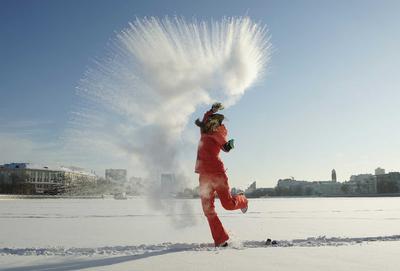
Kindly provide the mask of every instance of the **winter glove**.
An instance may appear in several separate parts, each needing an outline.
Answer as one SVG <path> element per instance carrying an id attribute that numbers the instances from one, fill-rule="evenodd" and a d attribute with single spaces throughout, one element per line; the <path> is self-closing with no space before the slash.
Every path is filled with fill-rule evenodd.
<path id="1" fill-rule="evenodd" d="M 224 106 L 219 102 L 217 102 L 213 104 L 211 109 L 213 109 L 211 110 L 215 113 L 220 110 L 223 110 L 224 108 Z"/>
<path id="2" fill-rule="evenodd" d="M 195 124 L 199 127 L 203 127 L 204 126 L 203 122 L 201 122 L 199 118 L 197 120 L 196 118 Z"/>
<path id="3" fill-rule="evenodd" d="M 202 134 L 203 133 L 205 132 L 205 126 L 203 122 L 201 121 L 199 120 L 201 119 L 196 119 L 195 123 L 200 129 Z"/>
<path id="4" fill-rule="evenodd" d="M 234 139 L 232 139 L 230 140 L 223 145 L 223 147 L 224 151 L 228 152 L 232 149 L 234 148 Z"/>

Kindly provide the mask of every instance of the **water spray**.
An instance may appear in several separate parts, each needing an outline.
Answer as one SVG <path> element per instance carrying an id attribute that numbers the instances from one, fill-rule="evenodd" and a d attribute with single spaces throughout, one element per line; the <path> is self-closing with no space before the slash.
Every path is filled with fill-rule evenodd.
<path id="1" fill-rule="evenodd" d="M 243 94 L 263 76 L 270 57 L 271 47 L 265 26 L 256 23 L 247 17 L 224 18 L 218 21 L 188 21 L 182 18 L 136 18 L 128 27 L 117 34 L 106 57 L 98 61 L 86 72 L 77 89 L 77 93 L 82 99 L 82 104 L 74 113 L 66 138 L 69 145 L 78 148 L 80 154 L 89 157 L 94 157 L 105 164 L 116 162 L 129 168 L 141 169 L 148 179 L 159 180 L 160 173 L 171 172 L 182 175 L 183 170 L 179 158 L 181 136 L 191 115 L 200 106 L 218 100 L 229 106 L 233 105 Z"/>

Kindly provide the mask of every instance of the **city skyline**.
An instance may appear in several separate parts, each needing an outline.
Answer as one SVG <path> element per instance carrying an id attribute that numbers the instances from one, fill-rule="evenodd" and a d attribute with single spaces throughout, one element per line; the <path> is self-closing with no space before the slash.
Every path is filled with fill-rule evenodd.
<path id="1" fill-rule="evenodd" d="M 81 101 L 75 94 L 75 88 L 94 59 L 103 57 L 108 42 L 134 18 L 152 15 L 160 17 L 177 15 L 187 18 L 218 19 L 224 16 L 246 15 L 268 27 L 274 51 L 265 78 L 245 94 L 238 103 L 222 112 L 228 117 L 229 136 L 235 139 L 236 147 L 231 153 L 222 155 L 232 186 L 244 186 L 251 181 L 257 181 L 261 186 L 270 187 L 280 178 L 294 176 L 298 179 L 329 180 L 332 168 L 336 168 L 338 181 L 343 181 L 353 174 L 370 173 L 380 165 L 388 171 L 397 171 L 400 156 L 397 136 L 400 130 L 395 124 L 400 120 L 398 109 L 399 92 L 396 88 L 400 83 L 396 72 L 400 59 L 397 49 L 400 44 L 399 32 L 400 20 L 397 15 L 400 4 L 393 1 L 378 3 L 374 1 L 350 1 L 334 3 L 320 3 L 314 0 L 288 4 L 284 1 L 248 1 L 245 6 L 238 1 L 205 2 L 175 5 L 152 2 L 139 3 L 124 1 L 71 2 L 54 2 L 48 1 L 24 3 L 17 1 L 1 1 L 0 6 L 0 32 L 4 38 L 0 44 L 0 96 L 0 163 L 19 162 L 74 164 L 99 172 L 109 167 L 122 167 L 141 175 L 140 169 L 130 168 L 128 160 L 101 161 L 96 157 L 84 157 L 64 149 L 63 142 L 71 115 Z M 183 135 L 188 143 L 182 147 L 182 164 L 188 177 L 195 183 L 197 178 L 193 171 L 196 155 L 196 145 L 199 137 L 197 129 L 191 124 L 209 108 L 205 104 L 192 115 Z"/>
<path id="2" fill-rule="evenodd" d="M 103 198 L 107 195 L 113 195 L 117 199 L 127 199 L 126 195 L 135 196 L 151 196 L 156 191 L 166 197 L 189 199 L 199 197 L 199 185 L 194 186 L 181 179 L 176 177 L 174 173 L 162 173 L 158 179 L 146 180 L 136 176 L 128 178 L 126 169 L 106 169 L 105 177 L 96 175 L 77 167 L 62 167 L 23 163 L 12 163 L 0 165 L 0 193 L 9 194 L 32 195 L 38 196 L 43 195 L 99 197 Z M 243 193 L 250 198 L 275 197 L 333 197 L 360 197 L 364 196 L 377 197 L 398 196 L 400 189 L 400 172 L 385 172 L 385 169 L 378 167 L 373 174 L 356 174 L 351 176 L 349 180 L 337 182 L 335 169 L 332 170 L 332 180 L 298 180 L 293 177 L 279 179 L 273 187 L 259 187 L 255 180 L 245 187 L 230 187 L 233 194 Z"/>
<path id="3" fill-rule="evenodd" d="M 119 182 L 127 182 L 128 179 L 138 179 L 143 180 L 144 176 L 139 176 L 134 174 L 130 172 L 126 169 L 120 168 L 107 168 L 101 173 L 96 172 L 90 169 L 73 166 L 60 166 L 52 164 L 41 164 L 17 162 L 9 162 L 11 163 L 0 164 L 0 167 L 10 168 L 8 167 L 17 168 L 19 167 L 24 168 L 33 168 L 47 170 L 55 170 L 66 169 L 83 173 L 95 176 L 100 179 L 102 178 L 109 181 L 111 180 Z M 358 176 L 377 175 L 383 175 L 391 173 L 397 173 L 400 171 L 386 171 L 386 169 L 379 167 L 370 172 L 353 173 L 347 178 L 337 180 L 336 170 L 332 168 L 331 175 L 331 179 L 319 179 L 319 180 L 307 178 L 303 179 L 299 179 L 293 176 L 283 176 L 276 180 L 277 183 L 281 180 L 291 180 L 311 182 L 335 182 L 342 183 L 350 181 Z M 175 175 L 175 173 L 164 172 L 160 174 L 159 179 L 162 183 L 164 178 Z M 247 186 L 250 186 L 258 181 L 251 180 L 244 186 L 237 187 L 245 190 Z M 188 180 L 180 180 L 184 182 L 184 185 L 190 186 L 191 184 L 186 181 Z M 157 178 L 153 181 L 158 182 Z"/>

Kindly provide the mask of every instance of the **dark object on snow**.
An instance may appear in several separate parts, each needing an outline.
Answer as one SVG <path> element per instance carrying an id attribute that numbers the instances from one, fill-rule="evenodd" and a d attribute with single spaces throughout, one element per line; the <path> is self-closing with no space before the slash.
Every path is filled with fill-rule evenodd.
<path id="1" fill-rule="evenodd" d="M 276 245 L 279 243 L 275 240 L 272 240 L 268 238 L 265 243 L 265 245 L 269 246 L 272 245 Z"/>

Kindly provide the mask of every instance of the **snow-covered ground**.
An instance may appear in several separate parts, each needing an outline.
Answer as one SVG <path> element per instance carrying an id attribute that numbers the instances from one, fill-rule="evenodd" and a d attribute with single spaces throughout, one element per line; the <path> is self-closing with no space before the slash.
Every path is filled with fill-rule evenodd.
<path id="1" fill-rule="evenodd" d="M 398 270 L 397 255 L 400 250 L 400 198 L 291 198 L 251 199 L 248 213 L 224 211 L 217 202 L 217 209 L 222 221 L 231 234 L 230 248 L 213 248 L 208 225 L 202 214 L 199 200 L 170 200 L 158 201 L 141 198 L 127 200 L 99 199 L 6 199 L 0 200 L 0 270 L 212 270 L 238 270 L 243 268 L 277 270 Z M 278 247 L 266 247 L 263 242 L 267 238 L 280 240 Z"/>

